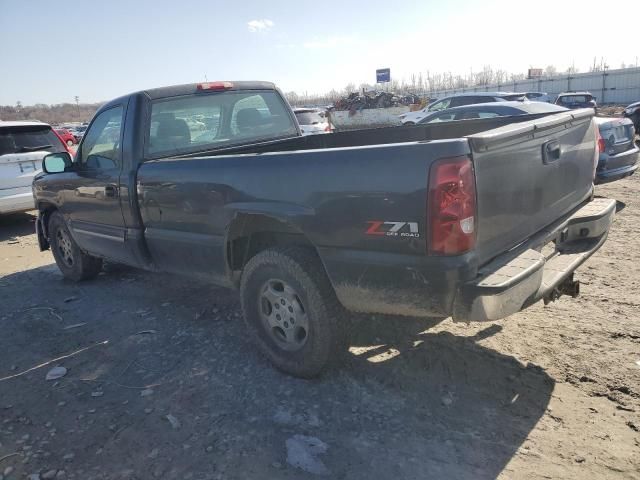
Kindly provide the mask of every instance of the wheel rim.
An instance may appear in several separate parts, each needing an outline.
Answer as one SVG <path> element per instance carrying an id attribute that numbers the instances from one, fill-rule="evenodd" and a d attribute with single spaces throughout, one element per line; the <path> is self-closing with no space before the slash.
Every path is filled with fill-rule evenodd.
<path id="1" fill-rule="evenodd" d="M 288 351 L 297 351 L 305 345 L 309 334 L 309 324 L 307 314 L 300 297 L 295 290 L 286 282 L 276 279 L 271 279 L 264 284 L 260 291 L 258 301 L 258 308 L 265 328 L 272 340 L 281 348 Z"/>
<path id="2" fill-rule="evenodd" d="M 73 145 L 73 141 L 69 140 L 66 142 L 68 146 L 72 146 Z"/>
<path id="3" fill-rule="evenodd" d="M 58 250 L 64 263 L 69 267 L 72 267 L 74 262 L 73 259 L 73 254 L 71 241 L 67 233 L 64 229 L 59 229 L 56 234 L 57 241 L 58 245 Z"/>

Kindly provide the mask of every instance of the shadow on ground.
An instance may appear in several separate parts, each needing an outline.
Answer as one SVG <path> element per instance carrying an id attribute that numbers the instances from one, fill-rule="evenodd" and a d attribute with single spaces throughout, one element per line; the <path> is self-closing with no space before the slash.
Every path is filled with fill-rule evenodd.
<path id="1" fill-rule="evenodd" d="M 35 230 L 35 212 L 29 213 L 20 213 L 4 215 L 0 215 L 0 241 L 12 240 L 16 240 L 20 237 L 33 234 Z"/>
<path id="2" fill-rule="evenodd" d="M 59 467 L 78 477 L 105 478 L 306 478 L 306 474 L 287 465 L 285 441 L 297 434 L 317 437 L 329 446 L 326 453 L 318 457 L 331 472 L 331 479 L 418 478 L 495 479 L 500 474 L 545 412 L 554 384 L 545 372 L 477 344 L 477 340 L 499 333 L 500 327 L 491 324 L 474 338 L 429 331 L 440 321 L 356 316 L 352 350 L 343 367 L 312 381 L 295 380 L 276 371 L 253 349 L 240 318 L 236 293 L 177 277 L 150 274 L 127 268 L 111 267 L 94 281 L 76 285 L 65 282 L 54 268 L 45 267 L 7 276 L 6 299 L 0 310 L 0 408 L 2 412 L 0 458 L 12 452 L 14 443 L 29 434 L 27 442 L 39 455 L 23 465 L 24 451 L 13 459 L 17 475 Z M 43 380 L 48 366 L 17 377 L 6 379 L 44 362 L 105 341 L 109 342 L 50 364 L 66 366 L 68 374 L 56 383 Z M 74 462 L 66 463 L 61 459 L 72 452 Z M 180 422 L 172 427 L 167 414 Z M 34 300 L 28 309 L 24 299 Z"/>

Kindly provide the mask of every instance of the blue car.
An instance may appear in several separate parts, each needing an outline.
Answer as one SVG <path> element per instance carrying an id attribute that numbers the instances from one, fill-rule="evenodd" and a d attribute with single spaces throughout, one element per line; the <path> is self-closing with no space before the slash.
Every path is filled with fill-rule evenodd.
<path id="1" fill-rule="evenodd" d="M 632 175 L 638 167 L 638 160 L 640 156 L 640 150 L 635 143 L 635 129 L 633 123 L 629 118 L 609 117 L 594 117 L 599 130 L 598 148 L 600 153 L 594 183 L 599 184 L 611 182 Z"/>

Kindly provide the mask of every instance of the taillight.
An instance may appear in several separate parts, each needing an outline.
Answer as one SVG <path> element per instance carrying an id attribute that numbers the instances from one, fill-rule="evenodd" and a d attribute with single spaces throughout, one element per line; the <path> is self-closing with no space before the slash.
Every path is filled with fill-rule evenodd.
<path id="1" fill-rule="evenodd" d="M 606 150 L 606 143 L 605 139 L 601 136 L 599 131 L 596 128 L 597 134 L 597 139 L 598 149 L 599 153 L 604 153 Z"/>
<path id="2" fill-rule="evenodd" d="M 197 90 L 201 91 L 204 90 L 225 90 L 233 88 L 233 83 L 229 82 L 207 82 L 203 83 L 200 83 L 196 85 Z"/>
<path id="3" fill-rule="evenodd" d="M 468 156 L 443 159 L 436 161 L 430 169 L 427 205 L 428 245 L 428 253 L 438 255 L 455 255 L 464 253 L 474 248 L 476 240 L 476 195 L 475 176 L 472 162 Z"/>

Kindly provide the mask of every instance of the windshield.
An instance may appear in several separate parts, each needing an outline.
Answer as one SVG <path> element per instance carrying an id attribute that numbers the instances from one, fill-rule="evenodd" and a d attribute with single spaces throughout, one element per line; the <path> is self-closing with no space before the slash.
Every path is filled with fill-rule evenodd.
<path id="1" fill-rule="evenodd" d="M 220 93 L 191 95 L 182 97 L 156 100 L 152 104 L 148 135 L 147 153 L 153 156 L 200 151 L 298 135 L 297 129 L 280 96 L 275 91 L 233 91 Z"/>
<path id="2" fill-rule="evenodd" d="M 67 150 L 49 126 L 29 126 L 27 127 L 10 127 L 0 129 L 0 155 L 38 151 L 46 151 L 54 153 L 63 152 Z"/>

